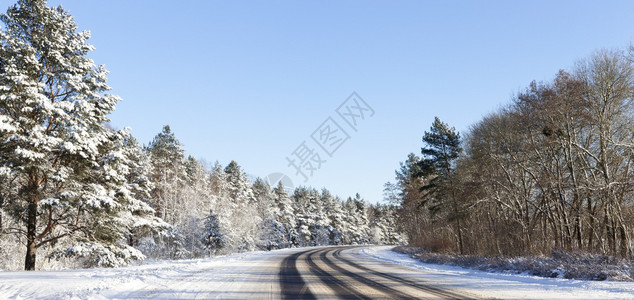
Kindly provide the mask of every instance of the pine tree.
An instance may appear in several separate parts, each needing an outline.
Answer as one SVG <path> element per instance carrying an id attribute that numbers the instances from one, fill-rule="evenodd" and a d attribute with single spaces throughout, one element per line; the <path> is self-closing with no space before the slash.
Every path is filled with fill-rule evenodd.
<path id="1" fill-rule="evenodd" d="M 179 206 L 174 208 L 175 220 L 174 225 L 180 228 L 185 239 L 184 244 L 189 253 L 190 257 L 199 257 L 205 250 L 200 241 L 204 225 L 204 220 L 207 216 L 209 209 L 213 208 L 212 203 L 212 194 L 210 186 L 210 173 L 206 170 L 202 163 L 190 156 L 188 156 L 184 163 L 186 175 L 186 179 L 183 184 L 179 193 Z"/>
<path id="2" fill-rule="evenodd" d="M 432 200 L 429 207 L 433 214 L 445 213 L 449 221 L 453 221 L 455 230 L 458 237 L 458 247 L 461 254 L 464 254 L 464 246 L 459 205 L 456 192 L 457 185 L 455 181 L 454 170 L 454 164 L 462 152 L 460 134 L 436 117 L 429 131 L 425 133 L 422 139 L 425 145 L 421 150 L 423 156 L 420 162 L 420 175 L 429 179 L 427 184 L 420 189 L 426 192 L 428 197 Z"/>
<path id="3" fill-rule="evenodd" d="M 127 235 L 128 244 L 140 250 L 146 255 L 151 254 L 155 257 L 153 250 L 155 250 L 160 237 L 167 235 L 168 231 L 173 230 L 172 226 L 160 218 L 155 216 L 155 210 L 149 205 L 152 191 L 154 185 L 150 180 L 150 175 L 151 167 L 148 155 L 142 149 L 135 138 L 126 131 L 121 133 L 123 138 L 119 147 L 121 154 L 118 156 L 124 158 L 125 170 L 126 189 L 121 192 L 126 195 L 126 202 L 127 207 L 125 211 L 124 224 L 129 231 Z"/>
<path id="4" fill-rule="evenodd" d="M 43 246 L 88 229 L 87 225 L 79 222 L 89 218 L 80 218 L 90 215 L 93 221 L 105 216 L 101 214 L 103 208 L 116 206 L 111 196 L 98 182 L 90 182 L 91 169 L 99 168 L 100 147 L 108 142 L 108 131 L 104 125 L 108 120 L 107 116 L 113 109 L 119 98 L 105 93 L 111 88 L 106 83 L 107 72 L 103 66 L 97 66 L 86 56 L 94 48 L 87 43 L 89 32 L 78 32 L 72 16 L 61 8 L 48 8 L 45 0 L 21 0 L 15 5 L 10 7 L 0 18 L 4 25 L 0 35 L 0 129 L 3 140 L 0 156 L 0 174 L 3 182 L 13 182 L 18 194 L 9 196 L 11 203 L 6 204 L 25 227 L 16 231 L 23 233 L 26 244 L 25 270 L 35 270 L 37 249 Z"/>
<path id="5" fill-rule="evenodd" d="M 268 250 L 277 249 L 281 248 L 280 241 L 284 234 L 284 226 L 276 220 L 279 213 L 279 209 L 274 200 L 274 195 L 268 183 L 258 177 L 253 184 L 252 188 L 256 201 L 256 209 L 261 220 L 261 226 L 260 235 L 257 239 L 258 248 Z"/>
<path id="6" fill-rule="evenodd" d="M 179 207 L 179 197 L 178 193 L 183 183 L 187 176 L 184 163 L 185 155 L 182 145 L 175 136 L 169 125 L 165 125 L 160 133 L 155 136 L 146 149 L 150 156 L 152 168 L 151 175 L 151 179 L 154 184 L 154 188 L 152 192 L 153 205 L 157 215 L 169 223 L 175 223 L 174 208 Z"/>
<path id="7" fill-rule="evenodd" d="M 224 234 L 222 232 L 221 227 L 216 214 L 215 215 L 211 209 L 209 213 L 205 219 L 204 226 L 204 233 L 202 239 L 202 243 L 204 246 L 206 251 L 212 255 L 216 253 L 219 250 L 225 247 L 226 243 L 226 239 Z"/>
<path id="8" fill-rule="evenodd" d="M 324 203 L 326 214 L 329 220 L 329 225 L 330 245 L 342 245 L 345 241 L 345 236 L 344 236 L 347 231 L 346 214 L 343 209 L 342 201 L 338 198 L 330 196 L 324 199 L 327 203 Z"/>
<path id="9" fill-rule="evenodd" d="M 223 189 L 219 192 L 223 197 L 218 199 L 216 206 L 221 224 L 227 231 L 227 249 L 238 251 L 248 251 L 256 248 L 256 241 L 260 234 L 262 221 L 257 210 L 258 206 L 251 184 L 247 176 L 237 162 L 231 161 L 225 168 L 222 175 L 215 176 L 214 180 L 221 179 L 225 181 L 219 185 Z"/>
<path id="10" fill-rule="evenodd" d="M 369 236 L 367 209 L 365 202 L 357 192 L 354 198 L 350 197 L 347 199 L 344 205 L 344 209 L 346 212 L 347 230 L 346 234 L 347 238 L 347 243 L 352 244 L 361 244 L 368 243 L 370 239 Z"/>
<path id="11" fill-rule="evenodd" d="M 319 196 L 316 190 L 303 187 L 297 187 L 293 195 L 294 201 L 294 207 L 296 215 L 296 223 L 300 246 L 315 246 L 314 236 L 315 234 L 315 213 L 317 210 L 316 204 L 318 196 Z"/>
<path id="12" fill-rule="evenodd" d="M 282 228 L 282 236 L 279 237 L 278 244 L 281 248 L 295 247 L 299 246 L 298 235 L 296 229 L 296 218 L 292 200 L 286 192 L 285 188 L 282 182 L 280 181 L 273 191 L 274 197 L 274 202 L 277 207 L 276 212 L 276 221 Z"/>
<path id="13" fill-rule="evenodd" d="M 397 229 L 395 214 L 395 208 L 391 205 L 378 204 L 374 205 L 370 205 L 369 209 L 370 213 L 368 217 L 370 230 L 370 236 L 372 244 L 383 244 L 392 245 L 399 244 L 403 242 L 402 238 L 396 229 Z"/>
<path id="14" fill-rule="evenodd" d="M 335 199 L 327 189 L 323 188 L 320 195 L 316 195 L 316 197 L 311 197 L 312 208 L 311 212 L 314 223 L 313 228 L 311 228 L 313 239 L 315 245 L 327 245 L 331 244 L 332 229 L 333 229 L 330 223 L 329 213 L 328 209 L 331 207 L 331 203 Z"/>
<path id="15" fill-rule="evenodd" d="M 252 189 L 248 178 L 238 163 L 232 160 L 225 168 L 225 173 L 227 174 L 227 178 L 229 193 L 229 197 L 236 203 L 252 203 L 256 201 L 256 199 Z"/>
<path id="16" fill-rule="evenodd" d="M 81 235 L 71 236 L 53 250 L 52 257 L 70 257 L 79 262 L 82 267 L 115 267 L 123 265 L 134 259 L 139 260 L 144 258 L 143 254 L 133 247 L 136 239 L 141 238 L 146 235 L 167 230 L 170 226 L 153 215 L 154 211 L 144 202 L 134 196 L 145 196 L 146 192 L 140 182 L 143 175 L 138 168 L 137 156 L 140 150 L 135 144 L 130 142 L 131 136 L 125 131 L 109 131 L 109 143 L 105 143 L 100 147 L 103 153 L 98 159 L 98 167 L 87 171 L 86 178 L 82 183 L 86 185 L 85 191 L 96 185 L 102 190 L 102 197 L 108 197 L 110 201 L 100 209 L 87 216 L 76 216 L 86 226 Z"/>

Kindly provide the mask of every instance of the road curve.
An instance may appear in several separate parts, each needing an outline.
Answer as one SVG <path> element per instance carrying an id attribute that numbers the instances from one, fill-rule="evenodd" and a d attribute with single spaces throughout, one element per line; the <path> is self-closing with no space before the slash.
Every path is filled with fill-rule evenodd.
<path id="1" fill-rule="evenodd" d="M 330 247 L 306 250 L 292 254 L 284 258 L 279 269 L 279 276 L 281 295 L 281 299 L 473 299 L 472 296 L 440 288 L 412 278 L 414 270 L 383 262 L 376 261 L 351 252 L 356 247 Z"/>
<path id="2" fill-rule="evenodd" d="M 125 287 L 118 287 L 112 290 L 100 290 L 99 297 L 107 299 L 470 299 L 474 297 L 444 286 L 452 283 L 440 282 L 432 283 L 426 279 L 431 274 L 375 259 L 363 253 L 364 248 L 369 246 L 344 246 L 295 249 L 286 249 L 268 252 L 247 254 L 241 259 L 226 259 L 214 264 L 214 260 L 208 261 L 209 265 L 201 268 L 192 267 L 190 272 L 152 272 L 145 274 L 145 269 L 141 268 L 130 276 L 132 281 Z M 176 263 L 174 268 L 187 268 L 187 266 Z M 145 278 L 135 283 L 134 278 Z"/>

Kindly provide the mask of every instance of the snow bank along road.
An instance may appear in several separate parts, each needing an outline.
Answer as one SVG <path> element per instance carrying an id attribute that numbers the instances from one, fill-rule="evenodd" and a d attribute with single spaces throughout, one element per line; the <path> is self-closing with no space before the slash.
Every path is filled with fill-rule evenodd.
<path id="1" fill-rule="evenodd" d="M 140 266 L 112 269 L 98 269 L 59 271 L 14 272 L 0 271 L 0 299 L 276 299 L 422 299 L 473 299 L 477 298 L 518 299 L 634 299 L 634 283 L 608 282 L 594 282 L 539 278 L 525 275 L 493 274 L 453 267 L 423 264 L 402 254 L 392 252 L 390 247 L 364 247 L 331 247 L 288 249 L 266 252 L 252 252 L 207 259 L 193 260 L 147 262 Z"/>

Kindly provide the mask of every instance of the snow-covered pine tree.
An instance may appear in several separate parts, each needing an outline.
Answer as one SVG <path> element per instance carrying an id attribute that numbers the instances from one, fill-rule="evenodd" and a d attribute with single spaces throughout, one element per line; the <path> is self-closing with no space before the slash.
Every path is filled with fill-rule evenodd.
<path id="1" fill-rule="evenodd" d="M 109 131 L 108 142 L 101 145 L 97 166 L 85 171 L 85 179 L 80 183 L 85 186 L 79 190 L 87 191 L 95 189 L 99 190 L 99 197 L 108 201 L 100 200 L 104 203 L 97 209 L 89 210 L 91 214 L 85 214 L 77 217 L 85 227 L 80 233 L 69 237 L 54 247 L 52 257 L 72 257 L 77 265 L 84 267 L 115 267 L 123 265 L 134 259 L 143 259 L 144 255 L 134 247 L 134 236 L 138 236 L 142 229 L 152 232 L 161 232 L 167 230 L 170 226 L 154 215 L 154 211 L 145 203 L 134 196 L 144 196 L 147 188 L 139 184 L 143 175 L 139 173 L 138 164 L 135 160 L 140 149 L 129 143 L 130 135 L 125 131 Z"/>
<path id="2" fill-rule="evenodd" d="M 256 240 L 257 248 L 262 249 L 271 250 L 280 248 L 279 240 L 283 235 L 283 226 L 277 222 L 276 218 L 278 214 L 278 209 L 274 201 L 274 197 L 270 185 L 260 178 L 257 178 L 254 182 L 252 186 L 253 193 L 256 199 L 256 210 L 258 213 L 261 220 L 259 235 Z"/>
<path id="3" fill-rule="evenodd" d="M 227 178 L 229 193 L 229 197 L 236 203 L 254 203 L 256 199 L 252 189 L 251 184 L 247 176 L 237 162 L 231 161 L 225 168 L 225 173 L 227 174 Z"/>
<path id="4" fill-rule="evenodd" d="M 211 209 L 204 222 L 204 233 L 201 241 L 204 246 L 206 252 L 213 255 L 219 250 L 226 246 L 226 238 L 222 231 L 217 215 Z"/>
<path id="5" fill-rule="evenodd" d="M 280 248 L 299 247 L 299 239 L 296 228 L 296 220 L 295 211 L 293 207 L 293 202 L 289 195 L 286 192 L 283 184 L 280 180 L 277 187 L 273 188 L 274 202 L 277 207 L 276 212 L 276 221 L 282 228 L 282 236 L 280 236 L 277 242 Z"/>
<path id="6" fill-rule="evenodd" d="M 369 242 L 369 229 L 368 224 L 367 209 L 365 201 L 361 198 L 359 194 L 357 193 L 354 198 L 350 197 L 346 200 L 344 206 L 346 212 L 348 227 L 346 234 L 349 244 L 364 244 Z"/>
<path id="7" fill-rule="evenodd" d="M 175 208 L 175 221 L 174 225 L 179 227 L 185 239 L 184 244 L 189 253 L 190 257 L 198 257 L 202 255 L 205 250 L 201 240 L 204 229 L 204 221 L 212 207 L 213 200 L 210 185 L 210 174 L 205 168 L 203 164 L 191 156 L 188 156 L 184 163 L 187 176 L 179 194 L 179 198 L 180 207 Z"/>
<path id="8" fill-rule="evenodd" d="M 300 238 L 300 246 L 313 246 L 327 244 L 328 234 L 325 230 L 323 221 L 327 219 L 323 213 L 323 209 L 321 201 L 321 196 L 319 192 L 313 188 L 298 187 L 295 191 L 293 197 L 295 201 L 295 207 L 297 228 Z"/>
<path id="9" fill-rule="evenodd" d="M 88 229 L 87 225 L 77 220 L 87 220 L 81 216 L 92 215 L 93 220 L 106 216 L 99 213 L 103 207 L 115 204 L 104 188 L 97 183 L 85 184 L 92 169 L 99 168 L 100 146 L 108 141 L 108 131 L 104 125 L 108 120 L 107 116 L 114 108 L 119 98 L 106 93 L 110 88 L 106 83 L 107 72 L 103 66 L 97 66 L 86 55 L 94 48 L 87 43 L 89 32 L 77 32 L 77 26 L 70 15 L 60 7 L 54 8 L 46 7 L 46 0 L 21 0 L 8 9 L 7 13 L 0 16 L 3 26 L 0 32 L 0 130 L 3 138 L 0 156 L 0 174 L 2 181 L 15 183 L 17 194 L 9 196 L 10 203 L 5 204 L 24 227 L 14 230 L 24 236 L 26 247 L 25 270 L 34 270 L 36 266 L 36 254 L 38 248 Z"/>
<path id="10" fill-rule="evenodd" d="M 313 213 L 315 221 L 315 227 L 313 230 L 313 235 L 316 245 L 328 245 L 332 244 L 333 230 L 334 229 L 331 225 L 329 215 L 331 211 L 330 210 L 333 206 L 335 199 L 330 192 L 330 191 L 325 188 L 323 188 L 319 197 L 315 199 L 315 203 L 314 205 L 315 209 Z"/>
<path id="11" fill-rule="evenodd" d="M 369 214 L 368 218 L 370 230 L 370 242 L 373 244 L 381 244 L 394 245 L 403 243 L 403 239 L 397 230 L 395 215 L 396 208 L 394 206 L 386 204 L 375 204 L 369 206 Z"/>
<path id="12" fill-rule="evenodd" d="M 149 153 L 152 168 L 150 177 L 155 186 L 152 192 L 152 203 L 157 215 L 167 222 L 173 224 L 175 220 L 174 209 L 179 208 L 179 197 L 178 193 L 187 176 L 184 163 L 185 155 L 182 145 L 175 136 L 169 125 L 165 125 L 160 133 L 159 132 L 145 149 Z"/>
<path id="13" fill-rule="evenodd" d="M 345 243 L 345 237 L 344 235 L 347 230 L 345 211 L 343 209 L 343 203 L 338 197 L 332 198 L 325 204 L 326 209 L 326 213 L 329 219 L 330 229 L 330 244 L 335 245 L 340 245 Z"/>
<path id="14" fill-rule="evenodd" d="M 398 226 L 397 219 L 397 207 L 393 205 L 379 205 L 379 208 L 381 208 L 382 214 L 382 219 L 385 225 L 383 230 L 385 238 L 383 242 L 386 244 L 394 245 L 406 243 L 405 237 L 402 234 Z"/>
<path id="15" fill-rule="evenodd" d="M 217 205 L 225 199 L 228 198 L 228 188 L 227 175 L 224 171 L 224 169 L 220 163 L 217 160 L 211 168 L 209 182 L 209 188 L 212 205 Z"/>
<path id="16" fill-rule="evenodd" d="M 151 167 L 150 180 L 154 186 L 151 192 L 151 205 L 155 210 L 157 216 L 173 226 L 159 241 L 156 254 L 158 257 L 181 258 L 191 256 L 187 243 L 186 236 L 193 220 L 188 217 L 188 208 L 185 196 L 188 192 L 188 176 L 184 150 L 169 125 L 165 125 L 160 133 L 156 135 L 144 150 L 149 154 Z M 195 221 L 195 227 L 200 228 Z"/>
<path id="17" fill-rule="evenodd" d="M 124 224 L 129 230 L 127 236 L 128 244 L 140 250 L 146 255 L 156 256 L 157 241 L 158 242 L 172 230 L 172 226 L 160 218 L 155 216 L 155 210 L 149 205 L 151 196 L 150 194 L 154 186 L 150 179 L 150 175 L 151 167 L 148 154 L 143 151 L 135 138 L 126 131 L 121 131 L 122 139 L 120 147 L 121 156 L 126 167 L 126 179 L 127 185 L 126 200 L 127 208 L 125 211 Z"/>
<path id="18" fill-rule="evenodd" d="M 220 215 L 221 218 L 226 217 L 230 225 L 231 230 L 228 236 L 232 249 L 238 251 L 246 251 L 255 249 L 256 243 L 255 241 L 260 232 L 261 219 L 258 215 L 257 208 L 257 200 L 254 195 L 251 184 L 247 176 L 237 162 L 232 161 L 225 167 L 227 195 L 230 202 L 229 206 L 231 208 L 227 215 Z"/>
<path id="19" fill-rule="evenodd" d="M 216 161 L 213 166 L 211 171 L 209 184 L 211 200 L 211 206 L 218 218 L 221 227 L 225 229 L 226 244 L 225 248 L 231 248 L 232 240 L 234 236 L 231 222 L 232 213 L 236 210 L 237 206 L 229 197 L 229 185 L 226 172 L 224 168 L 220 163 Z"/>

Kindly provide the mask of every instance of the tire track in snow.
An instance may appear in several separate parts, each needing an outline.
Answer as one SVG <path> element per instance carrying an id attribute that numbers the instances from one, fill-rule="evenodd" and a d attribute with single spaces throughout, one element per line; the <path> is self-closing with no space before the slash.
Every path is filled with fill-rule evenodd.
<path id="1" fill-rule="evenodd" d="M 371 298 L 359 292 L 353 288 L 348 284 L 346 284 L 343 280 L 339 279 L 341 274 L 333 274 L 328 272 L 322 268 L 318 266 L 313 257 L 318 253 L 320 253 L 320 258 L 322 258 L 322 254 L 332 250 L 328 249 L 322 250 L 314 251 L 307 255 L 306 261 L 308 264 L 312 273 L 318 276 L 319 280 L 325 284 L 336 293 L 337 297 L 341 299 L 371 299 Z"/>
<path id="2" fill-rule="evenodd" d="M 281 289 L 282 299 L 316 299 L 314 295 L 310 291 L 306 283 L 303 279 L 297 268 L 297 264 L 298 258 L 302 255 L 314 250 L 307 250 L 309 251 L 298 252 L 284 258 L 281 264 L 279 274 Z"/>
<path id="3" fill-rule="evenodd" d="M 412 287 L 422 291 L 429 294 L 433 294 L 448 299 L 472 299 L 470 297 L 452 292 L 444 290 L 431 286 L 412 281 L 407 279 L 403 278 L 390 274 L 378 271 L 361 265 L 343 257 L 341 253 L 344 249 L 339 249 L 333 252 L 333 256 L 340 261 L 346 264 L 358 269 L 369 273 L 378 276 Z"/>

